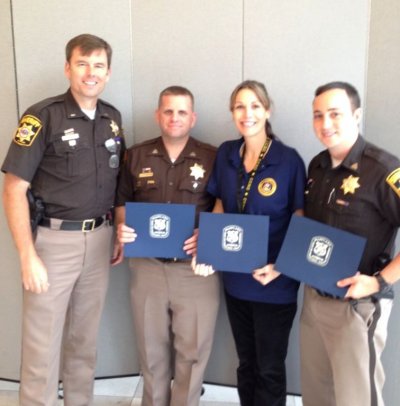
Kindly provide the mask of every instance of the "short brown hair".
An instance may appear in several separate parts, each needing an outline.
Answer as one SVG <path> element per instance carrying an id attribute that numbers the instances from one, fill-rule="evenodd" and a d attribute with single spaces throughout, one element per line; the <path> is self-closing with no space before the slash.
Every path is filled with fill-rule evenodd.
<path id="1" fill-rule="evenodd" d="M 111 65 L 112 53 L 112 49 L 110 45 L 106 41 L 99 37 L 91 34 L 82 34 L 73 38 L 67 43 L 65 51 L 66 51 L 66 59 L 69 63 L 74 49 L 79 48 L 83 55 L 89 55 L 96 50 L 103 49 L 106 51 L 108 66 L 109 68 Z"/>
<path id="2" fill-rule="evenodd" d="M 174 96 L 188 96 L 191 100 L 192 104 L 192 108 L 194 108 L 194 97 L 191 91 L 184 87 L 173 85 L 175 86 L 170 86 L 166 88 L 160 93 L 158 103 L 158 107 L 160 107 L 162 102 L 162 97 L 171 95 Z"/>

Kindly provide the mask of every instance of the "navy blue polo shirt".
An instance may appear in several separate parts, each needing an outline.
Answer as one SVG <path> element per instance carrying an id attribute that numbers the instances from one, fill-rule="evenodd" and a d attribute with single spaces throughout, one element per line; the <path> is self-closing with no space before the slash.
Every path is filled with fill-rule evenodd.
<path id="1" fill-rule="evenodd" d="M 270 218 L 268 263 L 274 263 L 277 257 L 293 211 L 304 208 L 305 167 L 301 158 L 295 149 L 288 147 L 277 140 L 273 140 L 268 152 L 261 162 L 254 178 L 243 213 L 261 215 L 268 215 Z M 208 192 L 221 200 L 226 213 L 239 213 L 238 200 L 241 202 L 243 194 L 249 178 L 249 174 L 241 170 L 242 165 L 240 153 L 240 149 L 243 143 L 243 139 L 224 142 L 219 148 L 213 171 L 208 184 Z M 282 274 L 264 287 L 249 274 L 223 272 L 223 279 L 225 288 L 230 295 L 240 299 L 260 302 L 275 303 L 288 303 L 295 302 L 297 298 L 298 283 Z"/>

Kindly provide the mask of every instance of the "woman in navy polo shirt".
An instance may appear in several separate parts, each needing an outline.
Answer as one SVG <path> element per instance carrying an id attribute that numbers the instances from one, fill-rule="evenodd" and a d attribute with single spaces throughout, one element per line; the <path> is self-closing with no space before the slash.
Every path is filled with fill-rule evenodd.
<path id="1" fill-rule="evenodd" d="M 302 214 L 305 182 L 305 169 L 303 161 L 297 152 L 276 139 L 272 132 L 269 120 L 271 103 L 265 86 L 261 83 L 250 80 L 242 83 L 235 88 L 230 98 L 230 109 L 241 138 L 224 142 L 219 148 L 213 172 L 208 185 L 208 191 L 217 198 L 214 212 L 238 213 L 266 215 L 270 217 L 268 256 L 268 265 L 249 274 L 223 272 L 223 277 L 228 314 L 239 359 L 239 366 L 237 370 L 238 390 L 242 406 L 266 405 L 271 406 L 286 406 L 286 381 L 285 360 L 287 353 L 289 334 L 296 311 L 298 283 L 274 270 L 273 265 L 276 259 L 292 214 Z"/>

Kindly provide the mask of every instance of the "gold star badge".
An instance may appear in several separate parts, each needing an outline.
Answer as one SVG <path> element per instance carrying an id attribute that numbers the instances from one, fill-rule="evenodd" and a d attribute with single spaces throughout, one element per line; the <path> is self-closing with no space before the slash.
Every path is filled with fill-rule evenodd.
<path id="1" fill-rule="evenodd" d="M 196 162 L 190 169 L 191 171 L 190 176 L 192 176 L 197 180 L 204 177 L 205 170 L 202 165 L 198 165 Z"/>
<path id="2" fill-rule="evenodd" d="M 115 137 L 119 135 L 119 127 L 115 121 L 113 120 L 111 120 L 110 127 L 111 127 L 111 131 L 113 132 Z"/>
<path id="3" fill-rule="evenodd" d="M 343 179 L 343 184 L 342 182 L 341 188 L 344 192 L 345 196 L 348 193 L 354 194 L 356 189 L 360 187 L 360 184 L 357 182 L 359 181 L 359 177 L 355 177 L 352 175 L 351 175 L 347 178 Z"/>

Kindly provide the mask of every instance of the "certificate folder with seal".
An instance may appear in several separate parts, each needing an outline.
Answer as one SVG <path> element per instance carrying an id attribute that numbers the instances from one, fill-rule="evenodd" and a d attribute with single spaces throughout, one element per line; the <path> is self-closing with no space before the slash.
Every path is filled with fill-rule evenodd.
<path id="1" fill-rule="evenodd" d="M 124 248 L 124 255 L 127 257 L 150 257 L 173 258 L 187 258 L 186 253 L 182 250 L 184 241 L 193 235 L 195 218 L 195 205 L 185 204 L 149 203 L 137 203 L 129 202 L 125 204 L 126 212 L 126 216 L 125 223 L 130 227 L 134 228 L 137 235 L 136 240 L 131 243 L 125 243 Z"/>
<path id="2" fill-rule="evenodd" d="M 348 287 L 342 288 L 337 287 L 336 282 L 347 277 L 352 276 L 356 273 L 365 247 L 366 239 L 359 236 L 304 217 L 293 215 L 275 265 L 276 270 L 292 278 L 305 283 L 323 292 L 340 297 L 344 297 Z"/>
<path id="3" fill-rule="evenodd" d="M 212 265 L 215 270 L 245 273 L 251 273 L 254 269 L 259 268 L 267 264 L 268 250 L 269 217 L 261 215 L 235 214 L 200 213 L 198 245 L 197 250 L 197 263 L 201 263 Z"/>

